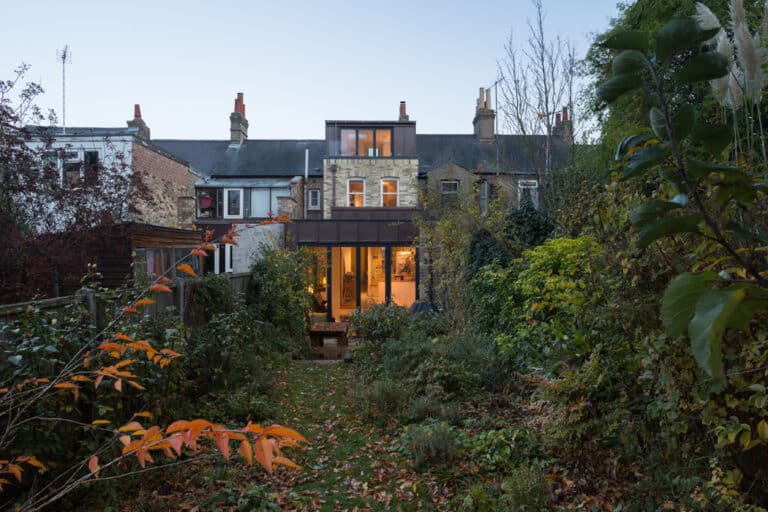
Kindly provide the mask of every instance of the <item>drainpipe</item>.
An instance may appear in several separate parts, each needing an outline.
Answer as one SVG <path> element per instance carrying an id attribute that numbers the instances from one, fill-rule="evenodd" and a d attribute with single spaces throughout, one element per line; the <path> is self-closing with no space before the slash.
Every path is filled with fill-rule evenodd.
<path id="1" fill-rule="evenodd" d="M 332 164 L 330 168 L 332 175 L 332 197 L 330 217 L 332 217 L 332 208 L 336 207 L 336 199 L 335 201 L 336 196 L 335 191 L 336 193 L 336 174 L 337 168 L 336 164 Z"/>
<path id="2" fill-rule="evenodd" d="M 304 180 L 304 184 L 303 188 L 304 194 L 304 200 L 303 217 L 306 221 L 307 218 L 308 200 L 308 188 L 307 190 L 308 182 L 308 172 L 309 154 L 309 150 L 307 147 L 305 150 L 305 159 Z"/>

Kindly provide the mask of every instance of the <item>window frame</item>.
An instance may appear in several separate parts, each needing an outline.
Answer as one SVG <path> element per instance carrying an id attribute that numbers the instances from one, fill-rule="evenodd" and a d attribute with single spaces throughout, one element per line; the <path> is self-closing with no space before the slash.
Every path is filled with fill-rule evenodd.
<path id="1" fill-rule="evenodd" d="M 339 137 L 338 156 L 348 158 L 394 158 L 394 129 L 390 126 L 385 127 L 367 126 L 359 126 L 351 127 L 348 126 L 339 128 Z M 360 155 L 360 131 L 366 131 L 370 130 L 373 134 L 372 147 L 374 151 L 374 155 Z M 383 132 L 385 131 L 389 133 L 389 155 L 380 155 L 378 149 L 377 143 L 378 137 L 378 132 Z M 354 138 L 354 147 L 353 154 L 345 154 L 342 143 L 344 139 L 342 135 L 344 131 L 353 131 L 355 135 Z"/>
<path id="2" fill-rule="evenodd" d="M 362 207 L 366 207 L 366 179 L 357 177 L 347 178 L 347 207 L 354 208 L 360 208 L 351 203 L 351 195 L 350 186 L 352 182 L 358 182 L 362 183 L 362 192 L 355 192 L 355 194 L 362 194 Z"/>
<path id="3" fill-rule="evenodd" d="M 396 201 L 395 207 L 400 207 L 400 193 L 399 178 L 393 177 L 385 177 L 380 179 L 380 207 L 394 207 L 392 206 L 384 206 L 384 199 L 385 195 L 390 196 L 395 195 Z M 396 186 L 396 190 L 394 194 L 390 192 L 385 194 L 384 189 L 384 181 L 391 181 L 395 182 Z"/>
<path id="4" fill-rule="evenodd" d="M 529 180 L 519 180 L 517 183 L 517 202 L 519 207 L 522 198 L 523 190 L 529 190 L 531 194 L 531 200 L 534 208 L 538 210 L 540 206 L 539 196 L 538 192 L 539 184 L 538 180 L 533 179 L 533 180 L 527 179 Z"/>
<path id="5" fill-rule="evenodd" d="M 244 210 L 244 200 L 243 202 L 244 188 L 223 188 L 223 218 L 228 219 L 238 219 L 243 218 Z M 230 191 L 237 192 L 239 193 L 239 213 L 234 215 L 229 212 L 229 198 L 228 196 Z"/>
<path id="6" fill-rule="evenodd" d="M 321 198 L 320 189 L 309 189 L 308 192 L 308 207 L 307 205 L 308 210 L 320 210 L 322 206 L 321 203 Z M 313 204 L 313 194 L 316 199 L 316 204 Z"/>

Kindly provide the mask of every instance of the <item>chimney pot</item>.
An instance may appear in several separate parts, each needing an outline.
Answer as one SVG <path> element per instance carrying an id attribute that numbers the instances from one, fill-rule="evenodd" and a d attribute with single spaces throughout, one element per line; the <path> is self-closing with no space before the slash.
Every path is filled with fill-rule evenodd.
<path id="1" fill-rule="evenodd" d="M 560 112 L 559 112 L 557 113 L 556 114 L 556 124 L 561 124 L 562 120 L 562 117 Z"/>
<path id="2" fill-rule="evenodd" d="M 563 122 L 568 122 L 569 117 L 568 108 L 569 107 L 564 107 L 562 111 L 562 118 Z"/>
<path id="3" fill-rule="evenodd" d="M 141 116 L 141 111 L 140 104 L 135 104 L 134 107 L 134 117 L 135 119 L 139 119 L 143 116 Z"/>

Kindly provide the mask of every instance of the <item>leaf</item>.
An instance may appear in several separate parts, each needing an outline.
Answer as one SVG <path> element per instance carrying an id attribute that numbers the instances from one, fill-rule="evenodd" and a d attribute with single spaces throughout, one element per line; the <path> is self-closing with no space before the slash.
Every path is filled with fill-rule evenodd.
<path id="1" fill-rule="evenodd" d="M 636 175 L 645 170 L 662 163 L 666 160 L 670 153 L 669 149 L 666 145 L 658 144 L 651 146 L 647 146 L 633 153 L 629 156 L 627 165 L 626 165 L 622 179 L 627 179 Z"/>
<path id="2" fill-rule="evenodd" d="M 176 269 L 192 277 L 197 277 L 197 275 L 191 266 L 191 265 L 185 263 L 176 266 Z"/>
<path id="3" fill-rule="evenodd" d="M 696 304 L 694 316 L 689 325 L 688 331 L 694 356 L 699 365 L 712 377 L 719 380 L 723 378 L 723 370 L 721 340 L 729 318 L 746 295 L 744 290 L 725 291 L 717 290 L 711 290 L 703 293 Z"/>
<path id="4" fill-rule="evenodd" d="M 226 460 L 229 460 L 230 456 L 230 450 L 229 439 L 226 432 L 220 432 L 215 435 L 215 444 Z"/>
<path id="5" fill-rule="evenodd" d="M 4 469 L 5 472 L 10 474 L 14 476 L 20 484 L 22 481 L 22 469 L 20 465 L 14 464 L 8 464 Z"/>
<path id="6" fill-rule="evenodd" d="M 134 305 L 138 307 L 139 306 L 153 305 L 157 302 L 151 299 L 144 298 L 136 301 Z"/>
<path id="7" fill-rule="evenodd" d="M 138 412 L 134 414 L 134 417 L 142 417 L 147 419 L 151 419 L 153 416 L 151 412 L 145 411 L 141 411 L 143 412 Z"/>
<path id="8" fill-rule="evenodd" d="M 154 284 L 149 288 L 150 292 L 169 293 L 169 294 L 173 292 L 172 291 L 168 286 L 161 284 Z"/>
<path id="9" fill-rule="evenodd" d="M 712 125 L 708 124 L 698 124 L 693 134 L 692 140 L 696 144 L 700 145 L 705 152 L 712 156 L 718 156 L 730 145 L 733 135 L 732 129 L 729 125 L 721 124 Z"/>
<path id="10" fill-rule="evenodd" d="M 99 469 L 100 471 L 99 461 L 97 456 L 92 456 L 89 460 L 88 464 L 88 468 L 91 474 L 93 474 L 94 478 L 98 478 L 99 476 Z"/>
<path id="11" fill-rule="evenodd" d="M 711 288 L 713 284 L 719 280 L 717 274 L 713 272 L 683 273 L 674 278 L 667 287 L 662 298 L 661 313 L 661 319 L 664 325 L 667 336 L 674 338 L 681 336 L 686 330 L 691 319 L 693 318 L 696 304 L 703 293 Z"/>
<path id="12" fill-rule="evenodd" d="M 123 313 L 130 314 L 134 314 L 138 313 L 138 311 L 135 306 L 127 306 L 122 309 Z"/>
<path id="13" fill-rule="evenodd" d="M 129 336 L 128 336 L 123 333 L 119 332 L 120 333 L 116 333 L 113 337 L 117 339 L 122 341 L 131 342 L 135 340 Z"/>
<path id="14" fill-rule="evenodd" d="M 612 103 L 621 96 L 626 93 L 641 86 L 643 83 L 641 76 L 638 74 L 621 74 L 613 77 L 602 84 L 598 88 L 596 94 L 598 99 L 607 103 Z"/>
<path id="15" fill-rule="evenodd" d="M 169 425 L 166 429 L 166 433 L 168 434 L 181 431 L 186 430 L 190 428 L 190 422 L 185 420 L 178 420 Z"/>
<path id="16" fill-rule="evenodd" d="M 91 424 L 96 426 L 101 425 L 107 425 L 112 423 L 111 421 L 103 419 L 99 419 L 92 421 L 92 423 Z"/>
<path id="17" fill-rule="evenodd" d="M 662 140 L 669 140 L 668 132 L 663 112 L 658 107 L 652 107 L 649 112 L 649 119 L 651 128 L 656 137 Z"/>
<path id="18" fill-rule="evenodd" d="M 672 119 L 672 129 L 673 135 L 678 142 L 683 140 L 692 132 L 696 125 L 697 119 L 697 113 L 695 108 L 691 103 L 686 103 L 679 107 Z"/>
<path id="19" fill-rule="evenodd" d="M 158 283 L 161 284 L 167 284 L 172 282 L 172 280 L 164 276 L 160 276 L 157 280 Z"/>
<path id="20" fill-rule="evenodd" d="M 730 64 L 729 60 L 723 55 L 715 51 L 709 51 L 696 55 L 689 59 L 683 67 L 677 74 L 677 79 L 682 83 L 691 83 L 701 81 L 713 80 L 724 76 L 729 73 Z"/>
<path id="21" fill-rule="evenodd" d="M 117 379 L 114 383 L 114 389 L 118 391 L 118 392 L 122 392 L 122 379 Z"/>
<path id="22" fill-rule="evenodd" d="M 654 241 L 662 237 L 674 234 L 685 233 L 699 233 L 698 225 L 702 221 L 703 217 L 701 213 L 691 214 L 691 215 L 675 217 L 664 217 L 648 223 L 641 229 L 637 243 L 639 248 L 644 249 Z"/>
<path id="23" fill-rule="evenodd" d="M 759 438 L 764 441 L 768 441 L 768 422 L 765 421 L 767 420 L 761 420 L 758 424 L 756 429 L 758 434 Z"/>
<path id="24" fill-rule="evenodd" d="M 177 434 L 168 438 L 168 442 L 175 452 L 180 456 L 182 455 L 183 440 L 182 436 Z"/>
<path id="25" fill-rule="evenodd" d="M 656 42 L 655 47 L 657 59 L 661 62 L 669 61 L 671 57 L 684 50 L 695 47 L 713 37 L 720 29 L 704 30 L 700 29 L 697 22 L 692 17 L 672 19 L 660 29 L 656 36 Z"/>
<path id="26" fill-rule="evenodd" d="M 637 228 L 641 228 L 648 223 L 658 218 L 668 212 L 680 208 L 680 204 L 673 202 L 658 200 L 652 200 L 642 204 L 633 210 L 629 217 L 630 222 Z"/>
<path id="27" fill-rule="evenodd" d="M 118 429 L 118 432 L 134 432 L 139 430 L 143 430 L 143 426 L 139 423 L 135 421 L 133 421 L 123 426 Z"/>
<path id="28" fill-rule="evenodd" d="M 209 255 L 204 250 L 200 249 L 194 249 L 190 251 L 190 255 L 195 256 L 206 257 Z"/>
<path id="29" fill-rule="evenodd" d="M 247 440 L 243 440 L 238 449 L 238 453 L 244 457 L 248 465 L 251 466 L 253 465 L 253 452 L 251 444 Z"/>
<path id="30" fill-rule="evenodd" d="M 617 55 L 613 60 L 612 69 L 614 75 L 620 75 L 625 74 L 638 73 L 648 68 L 648 62 L 646 57 L 642 52 L 635 50 L 624 50 Z"/>
<path id="31" fill-rule="evenodd" d="M 288 467 L 295 469 L 301 469 L 301 467 L 290 460 L 284 457 L 280 456 L 273 458 L 273 464 L 280 465 Z"/>
<path id="32" fill-rule="evenodd" d="M 131 386 L 139 390 L 144 391 L 147 389 L 140 384 L 132 380 L 126 380 L 127 383 Z"/>
<path id="33" fill-rule="evenodd" d="M 263 435 L 268 436 L 285 437 L 297 440 L 305 443 L 309 443 L 308 440 L 296 431 L 287 427 L 282 426 L 280 425 L 274 424 L 264 429 Z"/>
<path id="34" fill-rule="evenodd" d="M 641 133 L 633 135 L 627 137 L 618 144 L 614 160 L 619 161 L 625 156 L 627 152 L 643 144 L 651 138 L 650 133 Z"/>
<path id="35" fill-rule="evenodd" d="M 632 30 L 620 30 L 609 36 L 606 40 L 599 44 L 600 46 L 611 49 L 624 50 L 629 50 L 633 49 L 640 50 L 650 49 L 649 39 L 649 35 L 646 31 Z"/>

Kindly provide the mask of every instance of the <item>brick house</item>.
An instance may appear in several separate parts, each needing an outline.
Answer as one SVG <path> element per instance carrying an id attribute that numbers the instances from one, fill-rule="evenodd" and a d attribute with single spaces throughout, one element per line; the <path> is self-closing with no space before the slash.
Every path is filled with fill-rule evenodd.
<path id="1" fill-rule="evenodd" d="M 347 317 L 352 310 L 383 301 L 409 306 L 420 297 L 419 285 L 425 268 L 416 240 L 418 233 L 412 218 L 422 209 L 421 196 L 431 191 L 448 201 L 461 197 L 479 201 L 481 209 L 493 197 L 502 197 L 512 205 L 526 193 L 538 204 L 538 189 L 550 166 L 562 164 L 568 152 L 567 110 L 557 127 L 561 136 L 553 137 L 548 148 L 545 136 L 496 135 L 490 90 L 480 89 L 473 125 L 473 133 L 457 135 L 417 134 L 416 122 L 411 120 L 402 101 L 396 121 L 326 120 L 324 140 L 248 140 L 243 94 L 238 93 L 230 120 L 229 140 L 159 140 L 154 143 L 186 160 L 201 177 L 197 182 L 197 226 L 222 231 L 233 223 L 250 224 L 283 212 L 295 220 L 285 227 L 285 244 L 295 247 L 307 247 L 316 254 L 316 282 L 313 288 L 317 303 L 331 320 Z M 254 250 L 250 247 L 222 246 L 215 262 L 215 271 L 231 271 L 239 253 Z"/>

